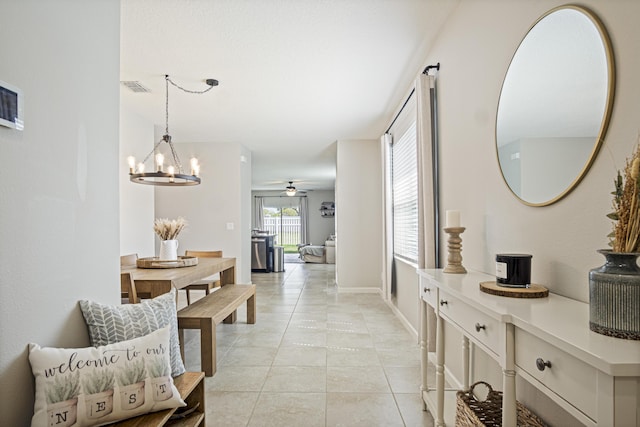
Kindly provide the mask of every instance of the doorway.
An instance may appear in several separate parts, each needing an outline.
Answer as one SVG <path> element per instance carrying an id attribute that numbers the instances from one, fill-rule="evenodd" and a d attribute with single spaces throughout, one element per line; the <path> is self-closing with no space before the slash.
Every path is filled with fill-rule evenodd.
<path id="1" fill-rule="evenodd" d="M 263 229 L 276 236 L 276 244 L 284 247 L 284 253 L 298 253 L 298 245 L 304 243 L 302 237 L 302 222 L 300 197 L 288 197 L 284 198 L 278 197 L 264 197 L 264 205 L 263 212 L 264 218 L 263 225 Z"/>

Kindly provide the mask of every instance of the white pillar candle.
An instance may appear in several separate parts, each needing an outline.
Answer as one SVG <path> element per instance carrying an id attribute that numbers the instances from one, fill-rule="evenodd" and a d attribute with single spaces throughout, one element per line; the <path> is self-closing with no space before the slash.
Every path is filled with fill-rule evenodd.
<path id="1" fill-rule="evenodd" d="M 460 211 L 456 210 L 447 210 L 446 213 L 446 226 L 447 228 L 454 227 L 460 227 Z"/>

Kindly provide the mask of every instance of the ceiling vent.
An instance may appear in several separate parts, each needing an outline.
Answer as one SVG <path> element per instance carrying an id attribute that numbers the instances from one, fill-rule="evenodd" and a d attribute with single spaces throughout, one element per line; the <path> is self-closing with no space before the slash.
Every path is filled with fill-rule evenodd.
<path id="1" fill-rule="evenodd" d="M 128 88 L 132 91 L 138 93 L 147 93 L 151 91 L 137 81 L 121 81 L 121 84 Z"/>

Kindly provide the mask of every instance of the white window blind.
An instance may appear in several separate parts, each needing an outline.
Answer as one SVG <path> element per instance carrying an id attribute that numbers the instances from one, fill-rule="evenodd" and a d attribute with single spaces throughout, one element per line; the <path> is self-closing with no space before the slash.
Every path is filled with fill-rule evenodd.
<path id="1" fill-rule="evenodd" d="M 393 143 L 391 151 L 391 173 L 392 195 L 393 223 L 394 256 L 417 264 L 418 256 L 418 184 L 417 159 L 416 125 L 414 121 L 397 142 Z"/>

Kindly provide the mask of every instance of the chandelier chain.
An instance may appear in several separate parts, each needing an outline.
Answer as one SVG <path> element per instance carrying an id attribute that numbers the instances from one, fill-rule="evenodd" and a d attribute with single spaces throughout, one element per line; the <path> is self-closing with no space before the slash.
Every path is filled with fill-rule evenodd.
<path id="1" fill-rule="evenodd" d="M 173 144 L 170 138 L 167 142 L 168 142 L 171 151 L 175 166 L 176 166 L 178 173 L 182 174 L 183 172 L 183 168 Z"/>
<path id="2" fill-rule="evenodd" d="M 159 145 L 165 140 L 161 139 L 155 144 L 153 148 L 146 156 L 141 163 L 143 164 L 147 164 L 146 163 L 149 159 L 156 151 L 157 150 Z M 137 169 L 136 170 L 137 172 L 141 172 Z"/>

